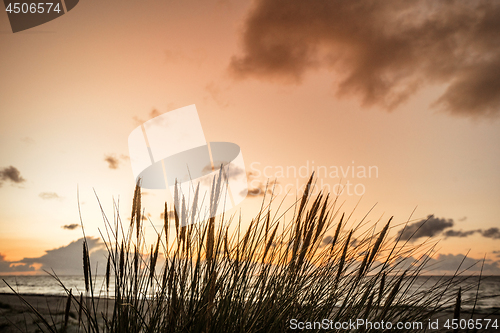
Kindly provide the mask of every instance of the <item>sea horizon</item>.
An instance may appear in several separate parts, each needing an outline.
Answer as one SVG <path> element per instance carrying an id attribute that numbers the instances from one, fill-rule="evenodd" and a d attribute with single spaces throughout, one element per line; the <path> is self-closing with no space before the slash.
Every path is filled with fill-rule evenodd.
<path id="1" fill-rule="evenodd" d="M 479 290 L 477 289 L 478 275 L 460 276 L 426 275 L 422 275 L 417 277 L 410 287 L 410 294 L 417 295 L 425 290 L 434 286 L 439 281 L 439 288 L 445 288 L 452 277 L 453 279 L 453 287 L 462 286 L 462 309 L 466 311 L 471 309 L 475 306 L 475 310 L 480 311 L 488 311 L 500 309 L 500 275 L 494 275 L 482 276 L 480 282 Z M 18 293 L 22 295 L 53 296 L 67 296 L 66 292 L 55 278 L 49 275 L 16 275 L 4 276 L 0 275 L 0 295 L 5 294 L 13 294 L 12 290 L 4 283 L 4 279 Z M 85 295 L 85 282 L 83 276 L 75 275 L 62 275 L 58 277 L 68 289 L 72 289 L 73 296 L 82 293 Z M 105 276 L 101 275 L 93 276 L 94 289 L 100 297 L 113 298 L 114 292 L 114 278 L 110 279 L 109 291 L 106 291 L 105 282 Z M 452 306 L 455 300 L 452 298 L 446 302 L 446 306 Z M 475 301 L 476 293 L 478 294 L 477 302 Z"/>

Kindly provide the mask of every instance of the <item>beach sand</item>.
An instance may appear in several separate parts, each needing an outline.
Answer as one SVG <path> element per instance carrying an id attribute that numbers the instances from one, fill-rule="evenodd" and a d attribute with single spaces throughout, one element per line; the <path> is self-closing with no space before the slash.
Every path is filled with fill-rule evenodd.
<path id="1" fill-rule="evenodd" d="M 40 319 L 29 309 L 17 295 L 11 294 L 0 293 L 0 332 L 4 333 L 17 332 L 41 332 L 38 325 L 43 326 Z M 52 317 L 58 327 L 62 327 L 64 320 L 64 316 L 67 298 L 62 296 L 26 295 L 21 296 L 47 318 Z M 78 310 L 75 303 L 72 303 L 68 323 L 67 332 L 78 332 Z M 453 312 L 442 312 L 432 320 L 439 320 L 439 330 L 427 330 L 427 332 L 452 332 L 452 330 L 443 329 L 443 325 L 447 319 L 453 318 Z M 497 309 L 496 314 L 476 313 L 473 318 L 488 318 L 494 320 L 500 325 L 500 314 Z M 98 307 L 100 313 L 106 310 L 106 306 L 105 302 L 108 301 L 108 313 L 112 311 L 113 301 L 108 299 L 102 300 Z M 487 330 L 479 330 L 476 332 L 495 332 L 500 333 L 500 328 L 491 328 Z M 460 314 L 462 319 L 470 319 L 470 313 L 464 311 Z M 466 332 L 466 330 L 459 330 L 459 332 Z M 84 332 L 81 328 L 79 332 Z M 101 322 L 101 328 L 103 323 Z"/>
<path id="2" fill-rule="evenodd" d="M 17 295 L 13 294 L 0 293 L 0 332 L 5 333 L 15 332 L 45 332 L 47 330 L 42 322 L 24 303 Z M 31 295 L 23 295 L 21 296 L 29 303 L 53 325 L 52 319 L 59 329 L 64 325 L 65 312 L 67 297 L 59 296 Z M 72 302 L 68 320 L 67 332 L 78 332 L 78 309 L 75 302 Z M 101 299 L 101 303 L 97 306 L 99 312 L 105 311 L 107 301 L 109 307 L 112 311 L 113 304 L 113 300 Z M 79 332 L 84 332 L 81 328 Z M 39 327 L 43 327 L 43 331 Z"/>

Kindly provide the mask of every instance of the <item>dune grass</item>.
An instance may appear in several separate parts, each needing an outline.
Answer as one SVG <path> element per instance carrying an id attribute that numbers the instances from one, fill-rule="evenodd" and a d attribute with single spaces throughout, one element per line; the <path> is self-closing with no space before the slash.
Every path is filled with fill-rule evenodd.
<path id="1" fill-rule="evenodd" d="M 359 319 L 375 322 L 425 322 L 458 297 L 458 276 L 438 282 L 429 289 L 412 292 L 411 286 L 422 273 L 434 248 L 428 244 L 411 244 L 389 236 L 392 219 L 368 227 L 364 219 L 348 230 L 350 216 L 341 212 L 337 200 L 325 192 L 312 196 L 313 177 L 311 176 L 303 194 L 295 204 L 286 211 L 289 217 L 271 210 L 270 205 L 264 205 L 245 231 L 241 229 L 242 217 L 224 215 L 196 223 L 184 225 L 191 219 L 196 207 L 188 208 L 178 205 L 180 199 L 175 195 L 176 205 L 164 208 L 164 224 L 152 245 L 145 242 L 140 186 L 136 186 L 130 223 L 123 223 L 118 212 L 110 222 L 103 213 L 105 226 L 102 236 L 108 251 L 105 284 L 99 288 L 95 284 L 87 243 L 83 244 L 83 266 L 86 294 L 75 295 L 61 283 L 68 295 L 66 311 L 72 306 L 78 309 L 77 332 L 285 332 L 290 330 L 290 322 L 293 318 L 299 322 L 320 322 L 325 319 L 340 322 Z M 68 315 L 63 322 L 56 324 L 42 317 L 40 328 L 48 332 L 65 332 L 68 326 Z M 211 205 L 216 206 L 221 181 L 219 177 L 212 192 Z M 113 295 L 108 294 L 111 280 L 115 286 Z M 408 257 L 418 258 L 409 264 Z M 180 211 L 174 207 L 183 207 Z"/>

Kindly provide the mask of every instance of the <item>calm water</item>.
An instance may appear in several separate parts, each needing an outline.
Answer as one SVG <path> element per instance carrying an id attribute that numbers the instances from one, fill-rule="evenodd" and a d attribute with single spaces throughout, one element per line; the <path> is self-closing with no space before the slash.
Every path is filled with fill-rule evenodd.
<path id="1" fill-rule="evenodd" d="M 52 277 L 43 275 L 41 276 L 0 276 L 0 293 L 10 293 L 12 292 L 2 279 L 6 281 L 10 286 L 18 292 L 24 294 L 53 295 L 67 295 L 59 282 Z M 75 296 L 81 292 L 85 292 L 85 282 L 83 276 L 58 276 L 68 289 L 72 288 L 72 292 Z M 98 277 L 93 277 L 96 288 L 93 290 L 104 290 L 103 296 L 106 296 L 105 291 L 104 276 L 96 276 Z M 110 288 L 109 293 L 111 296 L 114 292 L 114 283 L 110 282 Z"/>
<path id="2" fill-rule="evenodd" d="M 1 279 L 4 279 L 16 290 L 20 293 L 27 294 L 54 295 L 66 295 L 63 289 L 55 279 L 49 276 L 0 276 L 0 293 L 10 293 L 11 291 Z M 479 290 L 479 297 L 477 302 L 476 309 L 481 310 L 485 310 L 493 308 L 500 308 L 500 276 L 487 276 L 481 278 L 481 282 Z M 473 277 L 461 282 L 459 279 L 455 286 L 461 286 L 463 291 L 462 298 L 463 302 L 462 309 L 470 309 L 474 306 L 473 302 L 467 302 L 468 299 L 475 299 L 477 288 L 478 277 Z M 438 277 L 434 276 L 424 276 L 418 278 L 411 287 L 409 292 L 412 293 L 426 291 L 432 288 L 438 281 L 440 286 L 445 286 L 449 278 Z M 73 294 L 78 294 L 85 291 L 84 278 L 80 276 L 60 276 L 60 278 L 67 288 L 73 288 Z M 104 284 L 104 277 L 98 276 L 94 281 L 96 286 L 95 290 L 105 290 L 101 295 L 106 296 L 105 287 L 101 288 Z M 109 294 L 113 296 L 114 286 L 111 282 Z M 451 299 L 452 304 L 455 299 Z"/>

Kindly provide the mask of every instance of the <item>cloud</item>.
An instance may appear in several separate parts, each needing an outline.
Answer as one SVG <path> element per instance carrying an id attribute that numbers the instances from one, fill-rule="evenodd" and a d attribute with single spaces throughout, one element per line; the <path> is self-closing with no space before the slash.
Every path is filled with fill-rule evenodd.
<path id="1" fill-rule="evenodd" d="M 321 246 L 323 247 L 324 246 L 330 245 L 333 241 L 333 236 L 328 235 L 323 238 Z"/>
<path id="2" fill-rule="evenodd" d="M 123 154 L 118 157 L 114 154 L 108 154 L 104 156 L 104 161 L 108 163 L 108 167 L 111 169 L 118 169 L 122 161 L 127 161 L 129 160 L 129 156 Z"/>
<path id="3" fill-rule="evenodd" d="M 262 190 L 260 186 L 259 187 L 253 188 L 249 188 L 247 194 L 247 195 L 252 196 L 257 196 L 264 195 L 264 191 Z M 242 194 L 244 193 L 243 191 Z"/>
<path id="4" fill-rule="evenodd" d="M 108 163 L 108 167 L 111 169 L 118 169 L 120 161 L 113 155 L 105 155 L 104 161 Z"/>
<path id="5" fill-rule="evenodd" d="M 176 218 L 175 217 L 175 212 L 173 210 L 169 210 L 167 213 L 168 220 Z M 164 217 L 164 213 L 163 211 L 160 215 L 160 217 L 163 221 Z"/>
<path id="6" fill-rule="evenodd" d="M 68 230 L 74 230 L 80 227 L 80 224 L 69 224 L 67 225 L 63 225 L 62 228 Z"/>
<path id="7" fill-rule="evenodd" d="M 265 183 L 260 180 L 256 178 L 255 173 L 251 172 L 247 172 L 247 177 L 248 189 L 247 196 L 254 197 L 263 196 L 267 193 L 268 194 L 273 194 L 274 185 L 279 183 L 277 180 L 269 180 Z M 239 194 L 242 195 L 244 194 L 244 191 Z"/>
<path id="8" fill-rule="evenodd" d="M 57 200 L 63 199 L 57 193 L 53 192 L 41 192 L 38 196 L 44 200 L 46 200 L 59 199 Z"/>
<path id="9" fill-rule="evenodd" d="M 490 228 L 486 230 L 480 230 L 481 233 L 483 237 L 495 239 L 500 239 L 500 229 L 498 228 Z"/>
<path id="10" fill-rule="evenodd" d="M 464 238 L 475 234 L 479 234 L 485 238 L 500 239 L 500 229 L 495 227 L 484 230 L 482 229 L 470 230 L 464 231 L 460 230 L 448 229 L 454 226 L 454 222 L 453 219 L 444 219 L 435 218 L 434 215 L 429 215 L 427 219 L 408 225 L 406 228 L 399 231 L 397 236 L 401 235 L 401 241 L 409 240 L 412 242 L 422 237 L 433 237 L 440 234 L 446 238 L 455 237 Z"/>
<path id="11" fill-rule="evenodd" d="M 202 174 L 205 175 L 213 172 L 217 172 L 217 180 L 218 178 L 218 174 L 222 166 L 223 169 L 223 175 L 229 180 L 238 180 L 240 177 L 245 175 L 245 169 L 233 164 L 231 164 L 226 170 L 226 166 L 232 161 L 224 160 L 214 160 L 213 163 L 214 167 L 214 171 L 212 171 L 212 163 L 205 165 L 202 169 Z M 203 182 L 207 185 L 211 185 L 214 180 L 208 180 Z"/>
<path id="12" fill-rule="evenodd" d="M 52 269 L 59 275 L 80 275 L 83 273 L 82 262 L 83 237 L 65 246 L 50 250 L 47 250 L 45 254 L 39 257 L 29 258 L 25 258 L 16 262 L 6 261 L 4 256 L 0 255 L 0 272 L 19 272 L 43 270 L 51 271 Z M 105 266 L 107 252 L 104 245 L 100 239 L 89 237 L 87 239 L 92 267 L 93 273 L 98 262 L 99 274 L 103 274 Z"/>
<path id="13" fill-rule="evenodd" d="M 457 0 L 415 1 L 382 1 L 364 0 L 342 1 L 315 0 L 305 1 L 270 0 L 257 0 L 246 20 L 242 38 L 242 54 L 232 57 L 229 67 L 230 72 L 237 78 L 255 77 L 259 79 L 300 83 L 308 72 L 321 69 L 330 70 L 337 87 L 336 91 L 339 96 L 352 95 L 360 97 L 364 105 L 379 105 L 389 110 L 401 104 L 421 88 L 430 84 L 441 84 L 447 87 L 443 94 L 432 104 L 455 115 L 472 116 L 498 116 L 500 112 L 500 33 L 500 2 L 483 0 L 466 2 Z"/>
<path id="14" fill-rule="evenodd" d="M 21 264 L 16 264 L 12 262 L 6 260 L 4 255 L 0 252 L 0 273 L 11 272 L 21 272 L 34 271 L 35 267 L 27 265 Z"/>
<path id="15" fill-rule="evenodd" d="M 5 260 L 5 256 L 0 253 L 0 273 L 23 272 L 30 271 L 41 272 L 54 270 L 57 275 L 72 275 L 83 276 L 83 263 L 82 259 L 83 243 L 83 237 L 64 246 L 54 249 L 45 251 L 46 253 L 40 257 L 26 258 L 16 262 Z M 99 238 L 87 237 L 87 241 L 92 269 L 93 274 L 97 271 L 97 275 L 104 275 L 105 273 L 108 252 L 107 251 L 104 243 Z M 164 256 L 161 252 L 158 259 L 157 269 L 160 269 L 165 261 Z M 144 253 L 142 259 L 147 260 L 148 253 Z"/>
<path id="16" fill-rule="evenodd" d="M 81 259 L 82 255 L 83 241 L 83 237 L 65 246 L 60 247 L 56 249 L 47 250 L 45 254 L 39 257 L 22 259 L 19 263 L 28 266 L 33 266 L 35 263 L 41 265 L 40 269 L 50 271 L 53 269 L 58 275 L 79 275 L 83 273 L 82 263 Z M 105 267 L 106 258 L 107 252 L 104 245 L 100 239 L 96 238 L 88 237 L 87 240 L 92 266 L 94 270 L 99 261 L 99 268 Z M 104 272 L 98 272 L 101 274 Z"/>
<path id="17" fill-rule="evenodd" d="M 481 270 L 482 260 L 466 257 L 462 254 L 455 255 L 451 254 L 439 254 L 437 258 L 432 260 L 429 264 L 433 264 L 436 263 L 436 268 L 442 270 L 453 272 L 459 267 L 461 268 L 460 271 L 469 268 L 468 272 L 472 272 L 479 273 Z M 486 275 L 500 275 L 500 267 L 499 262 L 495 261 L 491 261 L 491 263 L 484 263 L 483 274 Z"/>
<path id="18" fill-rule="evenodd" d="M 437 235 L 443 231 L 444 229 L 452 227 L 454 223 L 452 219 L 445 219 L 435 218 L 434 215 L 429 215 L 427 218 L 415 223 L 407 225 L 404 229 L 400 230 L 398 236 L 401 236 L 401 240 L 405 241 L 407 240 L 414 241 L 422 237 L 432 237 Z"/>
<path id="19" fill-rule="evenodd" d="M 251 196 L 256 197 L 260 196 L 264 196 L 266 193 L 269 194 L 273 194 L 274 185 L 279 183 L 276 181 L 270 181 L 266 184 L 260 181 L 254 180 L 253 180 L 248 188 L 247 196 Z M 243 192 L 240 194 L 242 195 L 245 193 Z"/>
<path id="20" fill-rule="evenodd" d="M 21 175 L 20 172 L 17 168 L 13 166 L 9 166 L 4 168 L 0 170 L 0 188 L 6 180 L 16 184 L 20 184 L 26 181 L 25 180 Z"/>
<path id="21" fill-rule="evenodd" d="M 477 274 L 481 273 L 482 259 L 478 259 L 467 257 L 463 254 L 438 254 L 435 259 L 427 256 L 423 256 L 422 260 L 427 260 L 425 272 L 426 274 L 439 275 L 452 275 L 458 272 L 466 271 L 462 274 Z M 485 261 L 482 274 L 485 275 L 500 275 L 500 262 L 489 260 Z M 399 266 L 401 269 L 405 269 L 416 262 L 414 257 L 408 257 L 410 258 L 403 259 Z"/>
<path id="22" fill-rule="evenodd" d="M 459 231 L 455 230 L 448 230 L 443 233 L 443 235 L 446 237 L 457 237 L 461 238 L 470 236 L 477 232 L 480 232 L 480 230 Z"/>

